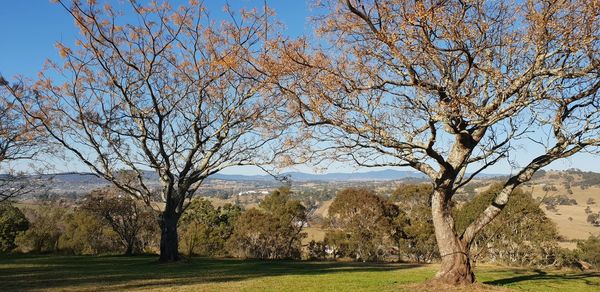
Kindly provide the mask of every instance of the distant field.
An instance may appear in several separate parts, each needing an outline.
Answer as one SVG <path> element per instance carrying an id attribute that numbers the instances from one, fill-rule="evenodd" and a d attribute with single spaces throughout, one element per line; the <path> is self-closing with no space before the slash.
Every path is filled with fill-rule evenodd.
<path id="1" fill-rule="evenodd" d="M 600 187 L 591 187 L 583 190 L 579 187 L 572 187 L 573 194 L 568 194 L 565 188 L 561 185 L 561 181 L 548 181 L 557 187 L 557 191 L 548 193 L 548 196 L 560 195 L 564 195 L 577 201 L 577 205 L 565 206 L 567 205 L 560 205 L 556 207 L 556 212 L 549 211 L 544 207 L 542 207 L 548 217 L 556 223 L 558 228 L 559 234 L 566 238 L 571 240 L 586 239 L 591 235 L 596 235 L 600 234 L 600 228 L 592 225 L 586 221 L 588 214 L 585 213 L 585 208 L 589 206 L 594 213 L 600 211 Z M 546 194 L 538 184 L 533 187 L 533 196 L 541 198 Z M 587 205 L 588 198 L 594 198 L 597 203 L 592 205 Z"/>
<path id="2" fill-rule="evenodd" d="M 0 256 L 0 291 L 34 291 L 38 290 L 63 291 L 165 290 L 202 291 L 353 291 L 361 290 L 380 291 L 410 291 L 427 289 L 421 284 L 435 274 L 436 265 L 386 264 L 375 264 L 316 262 L 270 261 L 195 258 L 185 263 L 169 264 L 156 264 L 156 257 L 148 256 L 129 257 L 113 256 L 100 257 L 86 256 Z M 545 271 L 493 266 L 482 266 L 477 268 L 476 272 L 480 285 L 476 286 L 480 291 L 492 289 L 501 291 L 514 289 L 528 291 L 598 291 L 600 287 L 600 272 L 584 272 Z"/>
<path id="3" fill-rule="evenodd" d="M 318 209 L 315 211 L 315 215 L 318 215 L 322 217 L 323 218 L 327 218 L 328 216 L 328 210 L 333 200 L 329 200 L 322 202 Z"/>
<path id="4" fill-rule="evenodd" d="M 314 227 L 307 227 L 302 230 L 307 233 L 307 237 L 302 240 L 303 245 L 304 244 L 308 244 L 311 240 L 318 241 L 322 241 L 324 240 L 326 231 L 320 228 Z"/>

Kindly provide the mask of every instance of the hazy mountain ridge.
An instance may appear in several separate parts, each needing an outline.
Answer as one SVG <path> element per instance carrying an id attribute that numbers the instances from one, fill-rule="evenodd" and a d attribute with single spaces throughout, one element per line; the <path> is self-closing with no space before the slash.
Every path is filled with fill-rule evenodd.
<path id="1" fill-rule="evenodd" d="M 279 174 L 280 177 L 288 177 L 293 181 L 321 181 L 325 182 L 358 181 L 383 181 L 402 180 L 411 178 L 418 179 L 425 179 L 426 177 L 422 173 L 414 171 L 404 171 L 389 169 L 383 170 L 360 172 L 348 173 L 340 172 L 317 174 L 301 172 L 287 172 Z M 30 176 L 34 178 L 51 179 L 55 182 L 101 184 L 108 183 L 105 179 L 91 172 L 66 172 L 62 173 L 34 175 Z M 268 174 L 260 175 L 224 174 L 217 173 L 209 177 L 209 179 L 240 181 L 277 181 L 274 177 Z M 146 171 L 145 175 L 148 180 L 155 180 L 158 184 L 158 177 L 153 171 Z M 478 177 L 485 178 L 504 176 L 503 174 L 479 174 Z"/>
<path id="2" fill-rule="evenodd" d="M 286 172 L 281 174 L 280 176 L 287 176 L 293 181 L 352 181 L 393 180 L 397 180 L 409 178 L 426 178 L 423 174 L 417 172 L 411 171 L 385 170 L 378 171 L 373 171 L 349 173 L 340 173 L 342 172 L 333 173 L 315 174 L 300 172 Z M 240 175 L 216 174 L 210 177 L 213 179 L 234 180 L 276 180 L 270 175 Z"/>

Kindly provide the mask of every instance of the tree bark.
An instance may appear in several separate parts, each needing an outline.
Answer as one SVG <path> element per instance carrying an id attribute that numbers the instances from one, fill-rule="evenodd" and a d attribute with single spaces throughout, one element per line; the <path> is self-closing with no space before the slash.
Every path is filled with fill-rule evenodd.
<path id="1" fill-rule="evenodd" d="M 178 249 L 178 244 L 177 223 L 179 219 L 177 215 L 171 214 L 165 210 L 160 216 L 159 223 L 161 230 L 160 253 L 159 262 L 172 262 L 180 260 Z"/>
<path id="2" fill-rule="evenodd" d="M 454 221 L 452 217 L 449 202 L 451 196 L 444 190 L 437 190 L 433 192 L 432 203 L 432 214 L 436 238 L 441 258 L 441 266 L 433 281 L 451 285 L 464 285 L 473 283 L 475 279 L 471 266 L 469 254 L 469 243 L 462 240 L 457 234 L 454 228 Z"/>
<path id="3" fill-rule="evenodd" d="M 124 255 L 129 256 L 133 255 L 133 250 L 134 244 L 130 242 L 127 242 L 126 249 L 126 250 L 124 254 Z"/>

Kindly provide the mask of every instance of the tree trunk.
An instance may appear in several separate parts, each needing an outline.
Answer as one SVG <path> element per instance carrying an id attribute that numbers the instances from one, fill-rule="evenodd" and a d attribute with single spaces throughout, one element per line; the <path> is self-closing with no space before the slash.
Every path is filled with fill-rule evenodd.
<path id="1" fill-rule="evenodd" d="M 160 226 L 161 230 L 160 253 L 159 262 L 171 262 L 178 261 L 180 258 L 178 252 L 178 239 L 177 228 L 178 216 L 167 213 L 165 210 L 161 215 L 159 221 Z"/>
<path id="2" fill-rule="evenodd" d="M 456 233 L 449 203 L 450 197 L 442 191 L 435 190 L 432 199 L 432 213 L 435 233 L 441 259 L 441 266 L 433 281 L 453 285 L 461 285 L 470 284 L 475 281 L 475 277 L 472 271 L 469 255 L 469 244 L 461 240 Z"/>
<path id="3" fill-rule="evenodd" d="M 124 252 L 124 255 L 129 256 L 133 255 L 133 253 L 134 243 L 132 242 L 127 242 L 125 254 Z"/>
<path id="4" fill-rule="evenodd" d="M 468 246 L 461 241 L 457 239 L 454 244 L 445 244 L 444 250 L 452 249 L 452 253 L 447 253 L 443 255 L 440 269 L 435 277 L 435 281 L 438 281 L 442 283 L 454 285 L 461 285 L 470 284 L 475 281 L 475 277 L 471 267 L 471 263 L 468 252 Z M 440 246 L 440 252 L 442 249 Z"/>
<path id="5" fill-rule="evenodd" d="M 193 253 L 193 246 L 189 245 L 188 246 L 187 257 L 190 258 L 192 257 Z"/>

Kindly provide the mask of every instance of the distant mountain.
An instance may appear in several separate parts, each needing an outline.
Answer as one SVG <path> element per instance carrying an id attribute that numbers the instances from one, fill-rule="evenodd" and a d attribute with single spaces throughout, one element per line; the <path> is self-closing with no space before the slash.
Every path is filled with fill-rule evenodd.
<path id="1" fill-rule="evenodd" d="M 249 175 L 227 174 L 221 174 L 217 173 L 209 177 L 209 179 L 227 180 L 234 181 L 270 181 L 275 180 L 272 176 L 268 175 Z"/>
<path id="2" fill-rule="evenodd" d="M 294 181 L 374 181 L 399 180 L 409 178 L 424 178 L 424 175 L 418 172 L 410 171 L 384 170 L 379 171 L 373 171 L 350 173 L 335 173 L 315 174 L 299 172 L 288 172 L 280 174 L 280 176 L 288 176 Z M 80 184 L 100 184 L 107 183 L 103 178 L 93 173 L 79 172 L 67 172 L 65 173 L 34 175 L 33 177 L 38 178 L 50 179 L 55 182 L 73 183 Z M 226 174 L 215 174 L 208 178 L 213 179 L 237 181 L 275 181 L 274 177 L 270 175 L 248 175 Z M 148 180 L 158 180 L 158 176 L 149 170 L 145 175 Z"/>
<path id="3" fill-rule="evenodd" d="M 402 180 L 410 178 L 421 179 L 426 178 L 424 174 L 416 171 L 403 171 L 388 169 L 386 170 L 372 171 L 349 173 L 333 173 L 315 174 L 300 172 L 288 172 L 280 174 L 282 176 L 289 176 L 294 181 L 379 181 Z M 275 179 L 272 176 L 268 175 L 241 175 L 215 174 L 209 178 L 216 179 L 239 181 L 270 181 Z M 507 176 L 504 174 L 495 174 L 479 173 L 476 177 L 478 178 L 487 179 Z"/>
<path id="4" fill-rule="evenodd" d="M 336 173 L 314 174 L 299 172 L 292 172 L 282 173 L 281 176 L 289 176 L 292 181 L 376 181 L 399 180 L 410 178 L 425 178 L 425 176 L 419 172 L 409 171 L 387 170 L 382 170 L 380 171 L 374 171 L 350 173 Z M 213 179 L 232 180 L 243 181 L 254 181 L 275 180 L 271 175 L 238 175 L 216 174 L 210 177 Z"/>
<path id="5" fill-rule="evenodd" d="M 403 171 L 388 169 L 387 170 L 369 171 L 364 172 L 346 173 L 339 172 L 335 173 L 314 174 L 301 172 L 288 172 L 280 174 L 280 176 L 286 176 L 290 177 L 292 181 L 300 181 L 304 182 L 309 181 L 334 182 L 349 181 L 381 181 L 402 180 L 410 178 L 419 179 L 424 179 L 425 177 L 422 173 L 414 171 Z M 33 177 L 42 178 L 51 178 L 53 182 L 58 183 L 62 182 L 68 184 L 105 184 L 109 182 L 93 173 L 71 172 L 65 173 L 37 175 Z M 272 182 L 276 180 L 272 175 L 252 175 L 222 174 L 217 173 L 208 178 L 213 179 L 233 181 L 255 181 Z M 146 180 L 158 182 L 158 177 L 152 170 L 145 173 Z M 478 177 L 483 178 L 490 178 L 504 175 L 499 174 L 479 174 Z"/>
<path id="6" fill-rule="evenodd" d="M 59 183 L 72 184 L 104 184 L 108 183 L 105 179 L 93 173 L 83 172 L 67 172 L 63 173 L 34 175 L 30 176 L 35 179 L 39 179 L 50 180 L 55 184 Z"/>

